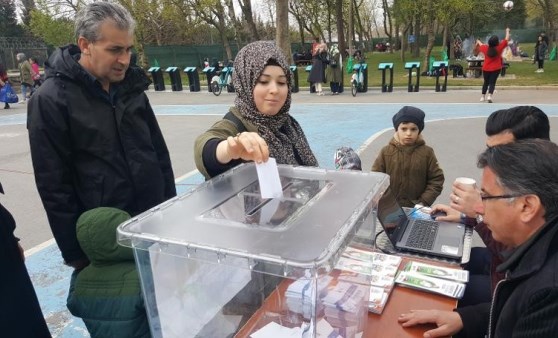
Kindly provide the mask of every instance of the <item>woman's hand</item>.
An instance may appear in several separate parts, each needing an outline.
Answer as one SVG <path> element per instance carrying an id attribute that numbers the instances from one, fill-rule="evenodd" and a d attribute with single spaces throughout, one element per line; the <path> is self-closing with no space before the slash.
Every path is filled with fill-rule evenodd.
<path id="1" fill-rule="evenodd" d="M 221 141 L 217 147 L 217 158 L 219 162 L 224 164 L 236 159 L 241 159 L 247 161 L 253 161 L 257 163 L 267 162 L 269 155 L 269 149 L 265 140 L 258 134 L 254 132 L 242 132 L 234 137 L 230 136 L 225 140 Z"/>

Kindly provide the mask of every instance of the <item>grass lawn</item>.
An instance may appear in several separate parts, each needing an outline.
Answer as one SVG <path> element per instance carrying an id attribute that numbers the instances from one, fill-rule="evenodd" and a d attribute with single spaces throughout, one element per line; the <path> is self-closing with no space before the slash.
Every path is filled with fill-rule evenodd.
<path id="1" fill-rule="evenodd" d="M 546 60 L 544 66 L 545 73 L 534 73 L 538 66 L 532 63 L 532 59 L 524 59 L 521 61 L 510 61 L 510 66 L 507 70 L 505 77 L 499 77 L 497 84 L 498 87 L 510 86 L 558 86 L 558 61 L 552 61 Z M 382 72 L 378 68 L 378 64 L 383 62 L 394 63 L 394 69 L 393 82 L 395 87 L 407 87 L 408 81 L 408 70 L 404 69 L 404 62 L 400 60 L 400 52 L 388 53 L 374 52 L 366 54 L 366 62 L 368 65 L 368 86 L 380 88 Z M 465 78 L 460 77 L 456 78 L 452 78 L 452 71 L 449 71 L 448 78 L 448 87 L 478 87 L 482 86 L 482 76 L 478 78 L 471 77 Z M 299 87 L 308 87 L 307 78 L 308 74 L 305 70 L 305 66 L 298 67 L 299 83 Z M 434 88 L 435 82 L 435 77 L 420 76 L 420 86 L 423 88 Z M 405 62 L 416 61 L 421 62 L 421 67 L 424 56 L 424 49 L 420 58 L 413 58 L 408 52 L 405 56 Z M 206 74 L 199 72 L 201 86 L 207 86 L 207 81 Z M 186 75 L 181 72 L 184 90 L 188 91 L 188 80 Z M 431 54 L 439 60 L 441 47 L 435 47 Z M 468 63 L 464 60 L 460 61 L 450 60 L 450 64 L 459 63 L 465 70 Z M 167 73 L 164 74 L 166 89 L 170 89 L 170 79 Z M 344 71 L 345 87 L 349 87 L 350 75 Z M 525 48 L 526 52 L 532 55 L 532 49 Z M 386 71 L 386 81 L 389 81 L 389 71 Z M 421 68 L 421 72 L 425 71 Z"/>

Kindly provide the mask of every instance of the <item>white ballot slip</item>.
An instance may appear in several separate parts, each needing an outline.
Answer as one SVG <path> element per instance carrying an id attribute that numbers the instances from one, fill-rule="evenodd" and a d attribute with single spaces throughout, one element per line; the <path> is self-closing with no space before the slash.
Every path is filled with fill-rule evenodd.
<path id="1" fill-rule="evenodd" d="M 261 196 L 263 198 L 283 198 L 283 193 L 278 170 L 277 165 L 275 158 L 270 157 L 267 162 L 258 164 L 256 166 L 260 188 Z"/>

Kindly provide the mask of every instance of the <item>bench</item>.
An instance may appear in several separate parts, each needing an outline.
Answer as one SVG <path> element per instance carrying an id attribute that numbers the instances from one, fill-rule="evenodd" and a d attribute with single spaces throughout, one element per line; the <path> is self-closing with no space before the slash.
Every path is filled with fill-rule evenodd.
<path id="1" fill-rule="evenodd" d="M 474 77 L 477 78 L 481 76 L 482 74 L 482 66 L 470 66 L 465 69 L 469 74 L 474 74 Z M 508 62 L 504 62 L 500 73 L 502 77 L 505 77 L 507 69 L 511 66 L 510 65 Z"/>
<path id="2" fill-rule="evenodd" d="M 467 71 L 468 77 L 470 77 L 472 76 L 476 78 L 480 77 L 482 74 L 482 66 L 470 66 L 465 69 Z"/>
<path id="3" fill-rule="evenodd" d="M 312 64 L 312 60 L 296 60 L 294 61 L 295 65 L 300 66 L 310 65 Z"/>

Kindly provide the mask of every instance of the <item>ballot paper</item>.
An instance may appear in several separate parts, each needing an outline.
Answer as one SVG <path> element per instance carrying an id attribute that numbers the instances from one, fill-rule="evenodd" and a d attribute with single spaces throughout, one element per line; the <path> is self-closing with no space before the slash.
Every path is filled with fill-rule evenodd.
<path id="1" fill-rule="evenodd" d="M 256 165 L 261 195 L 262 198 L 283 198 L 283 193 L 277 165 L 275 158 L 270 157 L 267 162 L 263 162 Z"/>
<path id="2" fill-rule="evenodd" d="M 271 322 L 259 330 L 255 332 L 250 335 L 251 338 L 300 338 L 303 332 L 301 328 L 299 327 L 290 328 L 282 326 L 279 323 Z"/>

